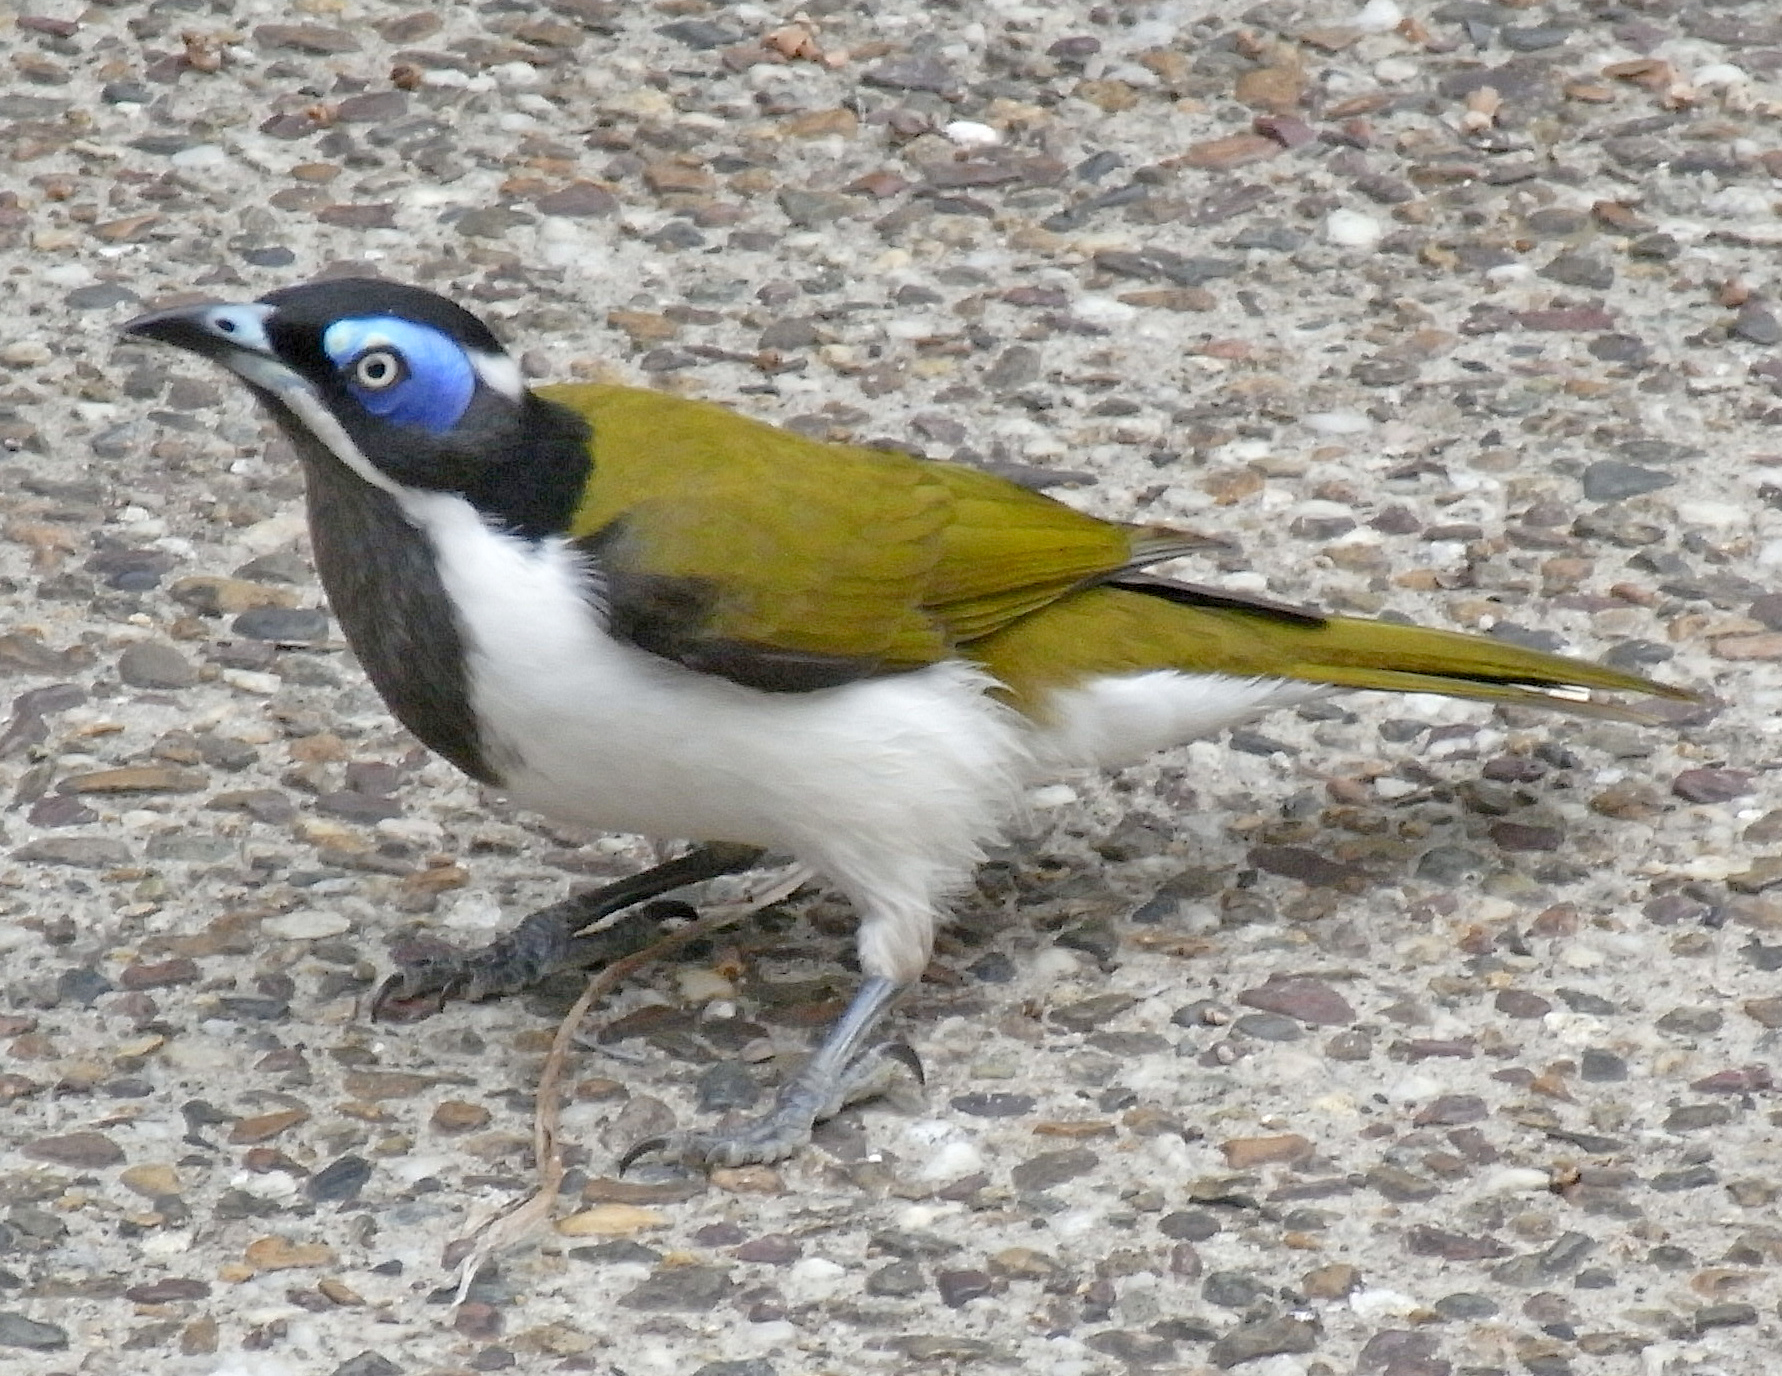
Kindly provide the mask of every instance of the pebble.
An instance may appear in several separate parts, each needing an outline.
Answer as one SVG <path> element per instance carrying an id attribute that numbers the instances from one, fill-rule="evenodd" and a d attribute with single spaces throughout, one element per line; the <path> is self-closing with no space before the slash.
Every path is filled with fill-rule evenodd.
<path id="1" fill-rule="evenodd" d="M 618 1300 L 619 1307 L 660 1313 L 708 1313 L 728 1298 L 736 1287 L 726 1268 L 706 1265 L 664 1266 Z"/>
<path id="2" fill-rule="evenodd" d="M 1264 984 L 1238 993 L 1237 1000 L 1245 1005 L 1294 1018 L 1313 1026 L 1343 1026 L 1355 1021 L 1356 1015 L 1352 1007 L 1335 989 L 1319 980 L 1303 977 L 1274 977 Z"/>
<path id="3" fill-rule="evenodd" d="M 620 1203 L 605 1203 L 558 1220 L 555 1226 L 557 1232 L 568 1237 L 608 1237 L 627 1238 L 642 1232 L 665 1227 L 670 1220 L 661 1211 L 651 1208 Z"/>
<path id="4" fill-rule="evenodd" d="M 1379 245 L 1385 234 L 1384 226 L 1375 218 L 1359 211 L 1339 209 L 1328 214 L 1325 223 L 1325 236 L 1331 243 L 1344 247 L 1372 250 Z"/>
<path id="5" fill-rule="evenodd" d="M 1315 1324 L 1288 1315 L 1242 1325 L 1221 1337 L 1209 1350 L 1208 1359 L 1216 1367 L 1226 1369 L 1267 1356 L 1313 1352 L 1317 1348 L 1318 1330 Z"/>
<path id="6" fill-rule="evenodd" d="M 40 1351 L 62 1351 L 70 1345 L 67 1330 L 59 1325 L 11 1311 L 0 1311 L 0 1347 L 17 1348 Z"/>

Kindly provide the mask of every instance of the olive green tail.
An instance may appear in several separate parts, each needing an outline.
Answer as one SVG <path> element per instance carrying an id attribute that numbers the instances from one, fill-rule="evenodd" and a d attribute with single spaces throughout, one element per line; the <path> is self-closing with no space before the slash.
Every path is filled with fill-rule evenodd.
<path id="1" fill-rule="evenodd" d="M 1037 703 L 1048 690 L 1102 675 L 1169 669 L 1191 673 L 1300 680 L 1339 688 L 1431 693 L 1490 702 L 1547 708 L 1596 717 L 1647 723 L 1656 719 L 1603 693 L 1694 701 L 1696 694 L 1622 670 L 1531 649 L 1492 637 L 1355 618 L 1322 615 L 1165 580 L 1123 579 L 1121 584 L 1085 589 L 972 644 L 969 649 L 1021 704 Z"/>

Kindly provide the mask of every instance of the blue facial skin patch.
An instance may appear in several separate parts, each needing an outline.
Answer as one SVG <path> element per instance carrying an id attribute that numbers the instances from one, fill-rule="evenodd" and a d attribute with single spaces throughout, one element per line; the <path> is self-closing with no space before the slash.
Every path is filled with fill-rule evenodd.
<path id="1" fill-rule="evenodd" d="M 476 390 L 476 375 L 460 344 L 435 329 L 393 316 L 342 319 L 327 327 L 321 342 L 330 360 L 343 371 L 348 392 L 368 412 L 392 424 L 422 429 L 436 434 L 449 431 L 460 421 Z M 367 388 L 353 379 L 352 368 L 363 353 L 384 347 L 399 356 L 407 375 L 382 390 Z"/>

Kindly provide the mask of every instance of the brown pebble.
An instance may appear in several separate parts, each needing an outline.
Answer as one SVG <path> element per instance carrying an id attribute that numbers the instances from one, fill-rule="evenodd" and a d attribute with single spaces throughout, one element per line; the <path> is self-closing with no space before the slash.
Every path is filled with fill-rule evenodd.
<path id="1" fill-rule="evenodd" d="M 1357 1267 L 1346 1263 L 1334 1263 L 1308 1270 L 1301 1276 L 1300 1284 L 1302 1292 L 1310 1299 L 1341 1300 L 1360 1286 L 1361 1277 Z"/>
<path id="2" fill-rule="evenodd" d="M 1295 1018 L 1312 1026 L 1342 1026 L 1355 1022 L 1356 1014 L 1341 994 L 1325 982 L 1307 977 L 1272 977 L 1262 985 L 1239 993 L 1236 1001 L 1250 1007 Z"/>
<path id="3" fill-rule="evenodd" d="M 1714 654 L 1720 658 L 1736 661 L 1765 661 L 1782 659 L 1782 631 L 1765 633 L 1720 636 L 1710 642 Z"/>
<path id="4" fill-rule="evenodd" d="M 710 171 L 702 167 L 667 158 L 651 164 L 643 170 L 645 183 L 658 195 L 708 193 L 716 189 L 716 181 Z"/>
<path id="5" fill-rule="evenodd" d="M 182 1188 L 177 1172 L 172 1166 L 164 1164 L 140 1164 L 126 1168 L 119 1175 L 120 1182 L 135 1193 L 151 1199 L 180 1194 Z"/>
<path id="6" fill-rule="evenodd" d="M 332 1264 L 336 1258 L 332 1249 L 323 1243 L 311 1241 L 298 1242 L 276 1235 L 267 1235 L 249 1244 L 244 1253 L 245 1262 L 257 1272 L 265 1272 L 318 1267 Z"/>
<path id="7" fill-rule="evenodd" d="M 71 776 L 61 781 L 59 791 L 65 794 L 144 794 L 197 792 L 206 787 L 209 777 L 202 771 L 163 765 L 136 765 L 89 772 Z"/>
<path id="8" fill-rule="evenodd" d="M 1406 1249 L 1413 1255 L 1431 1257 L 1452 1261 L 1476 1261 L 1508 1255 L 1510 1248 L 1487 1235 L 1472 1236 L 1424 1225 L 1417 1225 L 1406 1231 L 1405 1238 Z"/>
<path id="9" fill-rule="evenodd" d="M 123 1294 L 134 1303 L 145 1305 L 159 1305 L 205 1298 L 211 1293 L 210 1283 L 197 1279 L 170 1277 L 128 1288 Z"/>
<path id="10" fill-rule="evenodd" d="M 231 1129 L 228 1141 L 238 1145 L 252 1145 L 266 1142 L 308 1119 L 310 1115 L 306 1109 L 290 1108 L 237 1120 Z"/>
<path id="11" fill-rule="evenodd" d="M 1304 94 L 1305 77 L 1302 71 L 1292 66 L 1270 66 L 1251 69 L 1242 73 L 1237 80 L 1234 93 L 1239 102 L 1250 107 L 1284 114 L 1298 106 Z"/>
<path id="12" fill-rule="evenodd" d="M 491 1121 L 490 1111 L 482 1105 L 454 1099 L 444 1101 L 436 1107 L 430 1119 L 430 1126 L 437 1132 L 448 1135 L 481 1129 Z"/>
<path id="13" fill-rule="evenodd" d="M 436 1085 L 434 1077 L 408 1072 L 379 1071 L 362 1071 L 348 1074 L 345 1078 L 347 1091 L 359 1099 L 373 1102 L 410 1099 Z"/>
<path id="14" fill-rule="evenodd" d="M 1115 1124 L 1106 1120 L 1092 1121 L 1079 1120 L 1069 1121 L 1054 1121 L 1036 1122 L 1031 1129 L 1033 1135 L 1078 1140 L 1115 1136 L 1117 1132 Z"/>
<path id="15" fill-rule="evenodd" d="M 1261 1137 L 1231 1139 L 1221 1144 L 1220 1149 L 1232 1169 L 1246 1169 L 1265 1164 L 1293 1162 L 1303 1160 L 1313 1154 L 1314 1146 L 1310 1140 L 1298 1134 L 1281 1134 Z"/>
<path id="16" fill-rule="evenodd" d="M 1752 775 L 1744 770 L 1699 768 L 1683 771 L 1674 779 L 1671 790 L 1674 795 L 1692 803 L 1723 803 L 1749 794 L 1752 790 Z"/>
<path id="17" fill-rule="evenodd" d="M 1782 1029 L 1782 996 L 1771 996 L 1747 1000 L 1742 1005 L 1743 1011 L 1762 1026 L 1771 1029 Z"/>
<path id="18" fill-rule="evenodd" d="M 41 1137 L 27 1141 L 21 1149 L 24 1155 L 32 1159 L 70 1167 L 93 1169 L 118 1165 L 126 1158 L 123 1149 L 103 1133 L 87 1131 L 62 1135 Z"/>
<path id="19" fill-rule="evenodd" d="M 1551 1011 L 1553 1005 L 1550 1001 L 1530 992 L 1512 989 L 1503 989 L 1498 992 L 1494 1001 L 1494 1008 L 1510 1017 L 1517 1019 L 1538 1019 Z"/>
<path id="20" fill-rule="evenodd" d="M 1208 170 L 1230 170 L 1273 158 L 1283 151 L 1282 144 L 1271 138 L 1256 133 L 1239 133 L 1192 145 L 1183 155 L 1169 160 L 1169 164 Z"/>
<path id="21" fill-rule="evenodd" d="M 179 1347 L 182 1355 L 191 1356 L 211 1354 L 217 1352 L 219 1341 L 219 1325 L 215 1319 L 207 1316 L 193 1320 L 180 1331 Z"/>
<path id="22" fill-rule="evenodd" d="M 200 970 L 195 961 L 184 957 L 178 957 L 147 964 L 133 964 L 125 967 L 119 974 L 119 983 L 125 990 L 141 990 L 170 987 L 195 982 L 200 976 Z"/>

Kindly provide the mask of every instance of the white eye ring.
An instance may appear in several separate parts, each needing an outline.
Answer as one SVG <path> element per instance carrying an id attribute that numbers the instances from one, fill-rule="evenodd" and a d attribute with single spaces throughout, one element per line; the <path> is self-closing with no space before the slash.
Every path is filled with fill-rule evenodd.
<path id="1" fill-rule="evenodd" d="M 374 391 L 384 390 L 399 382 L 406 373 L 401 357 L 393 351 L 386 349 L 376 349 L 364 353 L 355 360 L 353 367 L 354 380 L 362 387 Z"/>

